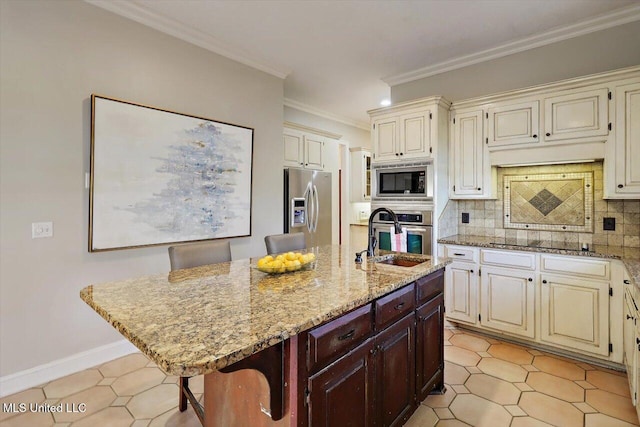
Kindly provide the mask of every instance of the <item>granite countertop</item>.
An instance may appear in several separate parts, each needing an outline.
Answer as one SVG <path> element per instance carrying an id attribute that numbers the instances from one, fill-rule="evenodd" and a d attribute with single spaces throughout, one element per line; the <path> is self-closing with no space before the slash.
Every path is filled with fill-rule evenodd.
<path id="1" fill-rule="evenodd" d="M 582 251 L 578 243 L 568 243 L 539 241 L 529 242 L 525 240 L 521 240 L 505 238 L 462 235 L 455 235 L 438 239 L 438 243 L 501 249 L 525 251 L 566 255 L 581 256 L 616 259 L 622 260 L 636 286 L 640 288 L 640 248 L 634 248 L 617 246 L 597 245 L 591 245 L 590 251 Z"/>
<path id="2" fill-rule="evenodd" d="M 254 268 L 257 259 L 247 259 L 176 271 L 163 275 L 149 276 L 88 286 L 79 293 L 82 299 L 168 374 L 183 376 L 190 376 L 209 373 L 223 368 L 268 347 L 373 300 L 445 266 L 450 260 L 436 258 L 413 267 L 403 267 L 372 262 L 366 258 L 360 266 L 354 263 L 354 252 L 347 246 L 329 245 L 311 249 L 317 256 L 316 268 L 278 275 L 269 275 Z M 374 260 L 390 256 L 385 255 Z"/>

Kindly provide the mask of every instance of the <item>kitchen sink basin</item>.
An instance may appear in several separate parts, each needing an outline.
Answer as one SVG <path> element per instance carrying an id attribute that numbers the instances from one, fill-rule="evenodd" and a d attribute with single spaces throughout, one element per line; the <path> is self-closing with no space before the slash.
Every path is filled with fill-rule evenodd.
<path id="1" fill-rule="evenodd" d="M 423 263 L 431 260 L 431 257 L 424 255 L 415 255 L 393 254 L 375 257 L 373 261 L 374 263 L 391 265 L 403 267 L 413 267 L 419 265 Z"/>

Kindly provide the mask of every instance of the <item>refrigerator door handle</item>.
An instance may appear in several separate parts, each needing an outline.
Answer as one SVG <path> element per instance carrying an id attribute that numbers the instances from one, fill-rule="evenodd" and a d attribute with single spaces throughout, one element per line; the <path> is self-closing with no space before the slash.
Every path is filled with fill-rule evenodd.
<path id="1" fill-rule="evenodd" d="M 304 196 L 306 208 L 306 225 L 309 232 L 312 232 L 312 228 L 313 224 L 312 219 L 313 212 L 313 208 L 312 189 L 311 182 L 308 182 L 307 186 L 305 190 Z"/>
<path id="2" fill-rule="evenodd" d="M 319 201 L 318 191 L 316 185 L 313 185 L 313 192 L 315 201 L 314 204 L 315 210 L 314 217 L 314 221 L 313 232 L 316 232 L 318 223 L 320 210 Z"/>

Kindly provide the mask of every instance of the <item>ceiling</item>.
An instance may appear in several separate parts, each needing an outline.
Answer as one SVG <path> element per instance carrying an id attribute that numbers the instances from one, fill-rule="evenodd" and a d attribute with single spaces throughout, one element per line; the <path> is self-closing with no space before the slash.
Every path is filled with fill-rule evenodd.
<path id="1" fill-rule="evenodd" d="M 251 0 L 229 1 L 195 0 L 86 0 L 91 3 L 284 79 L 285 104 L 343 122 L 368 129 L 366 110 L 379 107 L 381 99 L 389 97 L 390 85 L 413 80 L 523 50 L 640 19 L 640 2 L 633 0 L 376 0 Z"/>

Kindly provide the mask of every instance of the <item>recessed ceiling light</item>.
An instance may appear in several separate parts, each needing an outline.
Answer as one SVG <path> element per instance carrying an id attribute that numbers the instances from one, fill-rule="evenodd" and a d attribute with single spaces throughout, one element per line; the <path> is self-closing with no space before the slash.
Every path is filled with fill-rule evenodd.
<path id="1" fill-rule="evenodd" d="M 389 99 L 385 99 L 380 102 L 380 105 L 384 107 L 392 105 L 391 104 L 391 100 Z"/>

